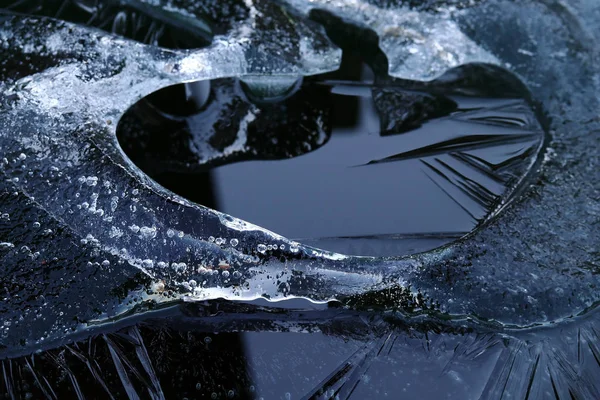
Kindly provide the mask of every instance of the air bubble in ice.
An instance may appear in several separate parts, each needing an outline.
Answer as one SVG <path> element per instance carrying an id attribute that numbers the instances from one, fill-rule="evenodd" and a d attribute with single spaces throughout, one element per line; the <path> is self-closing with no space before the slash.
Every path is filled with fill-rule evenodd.
<path id="1" fill-rule="evenodd" d="M 123 231 L 120 229 L 114 226 L 113 225 L 110 229 L 109 233 L 109 237 L 113 238 L 117 237 L 121 237 L 123 235 Z"/>
<path id="2" fill-rule="evenodd" d="M 157 231 L 156 227 L 149 227 L 143 226 L 145 227 L 140 228 L 140 233 L 142 237 L 147 239 L 151 239 L 156 237 Z"/>
<path id="3" fill-rule="evenodd" d="M 259 244 L 257 247 L 257 248 L 259 252 L 264 254 L 267 250 L 267 246 L 263 244 Z"/>

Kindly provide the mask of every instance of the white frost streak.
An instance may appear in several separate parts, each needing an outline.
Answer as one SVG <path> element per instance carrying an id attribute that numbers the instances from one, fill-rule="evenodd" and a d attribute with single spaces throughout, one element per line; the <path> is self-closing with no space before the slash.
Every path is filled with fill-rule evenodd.
<path id="1" fill-rule="evenodd" d="M 237 136 L 235 141 L 229 146 L 225 148 L 222 153 L 224 157 L 232 154 L 236 152 L 242 151 L 246 148 L 247 138 L 247 131 L 249 124 L 255 120 L 257 115 L 260 110 L 253 107 L 240 122 Z"/>

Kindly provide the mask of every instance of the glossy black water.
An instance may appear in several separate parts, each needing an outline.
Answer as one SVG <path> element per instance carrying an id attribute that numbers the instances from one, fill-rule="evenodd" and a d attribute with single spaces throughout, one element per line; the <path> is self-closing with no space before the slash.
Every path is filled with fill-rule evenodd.
<path id="1" fill-rule="evenodd" d="M 357 71 L 307 78 L 295 93 L 277 103 L 261 103 L 247 97 L 242 85 L 232 79 L 211 82 L 212 94 L 204 109 L 184 117 L 163 111 L 179 103 L 184 108 L 183 95 L 176 96 L 174 89 L 153 96 L 151 104 L 142 101 L 123 118 L 120 139 L 126 153 L 145 171 L 162 185 L 187 198 L 318 248 L 353 255 L 391 256 L 425 251 L 453 241 L 471 231 L 505 200 L 534 159 L 544 135 L 525 92 L 496 96 L 483 88 L 475 91 L 451 76 L 430 84 L 378 80 L 367 66 L 363 66 Z"/>

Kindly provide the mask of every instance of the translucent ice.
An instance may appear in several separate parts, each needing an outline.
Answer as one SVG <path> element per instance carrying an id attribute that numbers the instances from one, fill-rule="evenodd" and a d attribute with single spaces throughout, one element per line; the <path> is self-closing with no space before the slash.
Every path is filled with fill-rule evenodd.
<path id="1" fill-rule="evenodd" d="M 585 312 L 600 300 L 598 270 L 598 129 L 598 28 L 592 24 L 599 7 L 591 2 L 576 2 L 574 9 L 549 2 L 479 2 L 464 8 L 415 9 L 364 2 L 289 2 L 290 10 L 264 2 L 244 6 L 241 18 L 225 18 L 224 29 L 206 49 L 185 51 L 159 49 L 65 22 L 38 17 L 0 15 L 0 214 L 0 248 L 2 289 L 0 343 L 0 358 L 73 339 L 73 334 L 177 300 L 279 298 L 302 296 L 315 300 L 339 299 L 355 307 L 391 309 L 457 319 L 479 320 L 482 331 L 548 324 Z M 303 246 L 246 222 L 191 203 L 156 185 L 124 156 L 115 137 L 116 126 L 125 111 L 142 97 L 174 83 L 227 77 L 272 76 L 286 80 L 332 70 L 339 65 L 340 52 L 326 40 L 322 30 L 301 16 L 317 6 L 377 32 L 392 75 L 414 79 L 438 78 L 446 69 L 468 62 L 492 62 L 511 69 L 532 91 L 532 100 L 549 116 L 548 127 L 552 137 L 543 158 L 522 176 L 522 197 L 515 203 L 506 198 L 485 226 L 450 247 L 403 259 L 348 257 Z M 520 353 L 528 338 L 524 335 L 501 352 L 507 363 L 499 362 L 496 373 L 506 385 L 489 384 L 486 393 L 495 393 L 510 383 L 522 389 L 510 373 L 511 360 L 534 358 L 519 365 L 532 370 L 533 391 L 546 381 L 534 381 L 536 367 L 570 364 Z M 591 343 L 593 327 L 585 326 L 577 343 Z M 564 372 L 555 387 L 569 394 Z M 375 353 L 371 341 L 363 355 L 372 360 Z M 278 15 L 273 26 L 259 21 L 270 15 Z M 362 375 L 361 362 L 351 362 Z M 470 348 L 489 346 L 478 342 Z"/>

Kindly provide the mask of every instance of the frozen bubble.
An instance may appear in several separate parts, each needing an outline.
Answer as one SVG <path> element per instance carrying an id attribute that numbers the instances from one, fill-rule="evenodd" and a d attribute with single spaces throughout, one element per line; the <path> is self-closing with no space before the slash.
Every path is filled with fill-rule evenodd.
<path id="1" fill-rule="evenodd" d="M 34 228 L 40 228 L 41 224 L 38 222 L 34 222 L 33 225 Z"/>
<path id="2" fill-rule="evenodd" d="M 215 242 L 217 245 L 221 245 L 225 243 L 225 239 L 221 238 L 217 238 L 216 237 Z"/>
<path id="3" fill-rule="evenodd" d="M 140 233 L 142 237 L 147 239 L 151 239 L 156 237 L 157 231 L 156 227 L 147 227 L 143 226 L 145 227 L 140 228 Z"/>
<path id="4" fill-rule="evenodd" d="M 102 266 L 106 267 L 110 265 L 110 262 L 107 260 L 105 260 L 102 262 Z"/>
<path id="5" fill-rule="evenodd" d="M 120 229 L 114 226 L 113 226 L 110 228 L 109 235 L 110 238 L 120 237 L 123 235 L 123 231 Z"/>
<path id="6" fill-rule="evenodd" d="M 224 278 L 228 278 L 230 275 L 229 271 L 225 270 L 223 272 L 222 270 L 222 275 Z"/>
<path id="7" fill-rule="evenodd" d="M 23 161 L 24 160 L 26 159 L 26 155 L 24 153 L 20 153 L 19 157 L 18 155 L 19 160 Z"/>
<path id="8" fill-rule="evenodd" d="M 96 186 L 98 181 L 98 178 L 94 176 L 90 176 L 86 178 L 86 184 L 89 186 Z"/>
<path id="9" fill-rule="evenodd" d="M 212 342 L 212 338 L 208 336 L 204 338 L 204 342 L 207 344 L 210 344 Z"/>
<path id="10" fill-rule="evenodd" d="M 239 243 L 239 240 L 234 238 L 230 240 L 230 243 L 232 247 L 236 247 Z"/>
<path id="11" fill-rule="evenodd" d="M 144 268 L 152 268 L 154 267 L 154 263 L 153 261 L 149 259 L 146 259 L 142 261 L 142 264 Z"/>
<path id="12" fill-rule="evenodd" d="M 152 290 L 155 292 L 163 292 L 165 289 L 165 284 L 163 281 L 159 281 L 152 284 Z"/>
<path id="13" fill-rule="evenodd" d="M 185 272 L 185 271 L 187 268 L 187 264 L 183 262 L 179 263 L 175 263 L 175 270 L 178 272 Z"/>
<path id="14" fill-rule="evenodd" d="M 263 244 L 259 244 L 257 247 L 257 248 L 259 252 L 264 254 L 267 250 L 267 246 Z"/>
<path id="15" fill-rule="evenodd" d="M 195 280 L 192 280 L 188 281 L 189 286 L 191 286 L 193 288 L 197 286 L 197 282 Z"/>
<path id="16" fill-rule="evenodd" d="M 136 225 L 133 225 L 129 226 L 129 228 L 132 232 L 137 233 L 140 231 L 140 227 Z"/>
<path id="17" fill-rule="evenodd" d="M 117 209 L 119 198 L 117 196 L 113 196 L 111 199 L 111 204 L 110 202 L 111 207 L 111 211 L 113 211 L 113 212 Z"/>
<path id="18" fill-rule="evenodd" d="M 161 261 L 157 263 L 157 267 L 160 268 L 165 268 L 169 265 L 166 263 Z"/>
<path id="19" fill-rule="evenodd" d="M 3 213 L 2 215 L 1 213 L 0 219 L 7 220 L 11 219 L 10 218 L 10 215 L 7 213 Z"/>
<path id="20" fill-rule="evenodd" d="M 170 239 L 171 238 L 175 235 L 175 231 L 171 230 L 173 229 L 168 229 L 167 231 L 167 235 Z"/>
<path id="21" fill-rule="evenodd" d="M 209 243 L 210 242 L 211 243 L 215 242 L 215 237 L 211 236 L 208 238 Z"/>

